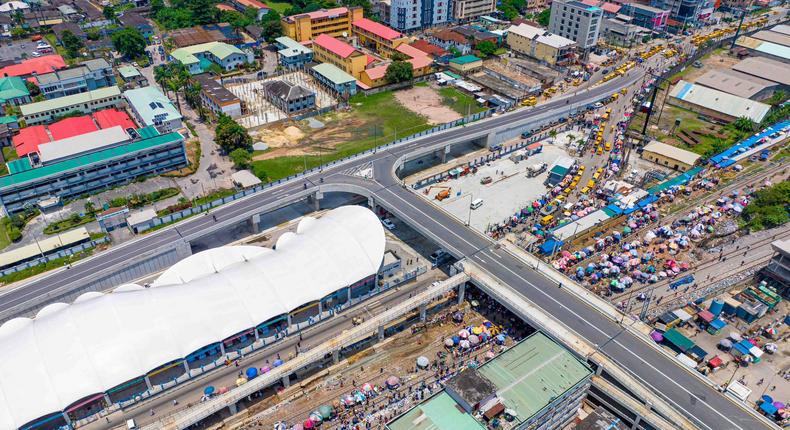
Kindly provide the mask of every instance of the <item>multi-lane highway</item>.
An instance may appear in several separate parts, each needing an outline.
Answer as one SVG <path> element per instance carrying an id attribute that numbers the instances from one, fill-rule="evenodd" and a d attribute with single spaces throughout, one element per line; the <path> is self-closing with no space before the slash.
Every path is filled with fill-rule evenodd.
<path id="1" fill-rule="evenodd" d="M 379 204 L 419 231 L 427 231 L 446 249 L 459 258 L 468 258 L 511 287 L 591 343 L 634 376 L 678 408 L 705 429 L 759 429 L 771 427 L 690 374 L 676 362 L 668 359 L 645 342 L 603 316 L 599 312 L 533 270 L 503 249 L 498 249 L 491 239 L 466 227 L 451 216 L 402 186 L 393 169 L 404 156 L 428 148 L 441 148 L 449 142 L 490 130 L 517 125 L 531 126 L 539 118 L 566 116 L 570 107 L 588 105 L 624 87 L 631 87 L 643 80 L 644 72 L 638 67 L 625 76 L 585 91 L 555 99 L 531 109 L 505 114 L 409 142 L 334 166 L 299 180 L 266 190 L 243 200 L 212 210 L 219 221 L 255 214 L 262 207 L 294 194 L 302 193 L 307 182 L 308 188 L 325 187 L 355 191 L 362 190 Z M 182 237 L 210 229 L 215 222 L 212 217 L 197 216 L 179 223 L 177 228 L 167 228 L 106 251 L 67 270 L 63 270 L 6 293 L 1 299 L 0 312 L 6 312 L 24 305 L 32 299 L 74 285 L 100 271 L 110 268 L 120 268 L 140 255 L 155 249 L 170 247 Z M 351 167 L 372 164 L 375 177 L 368 179 L 345 174 Z"/>

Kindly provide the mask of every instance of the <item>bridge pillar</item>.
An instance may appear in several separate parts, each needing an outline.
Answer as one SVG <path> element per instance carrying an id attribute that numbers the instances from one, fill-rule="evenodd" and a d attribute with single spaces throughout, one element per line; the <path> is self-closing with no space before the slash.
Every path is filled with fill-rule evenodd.
<path id="1" fill-rule="evenodd" d="M 289 375 L 285 375 L 281 378 L 281 382 L 284 388 L 288 388 L 290 385 L 290 380 Z"/>
<path id="2" fill-rule="evenodd" d="M 378 328 L 378 337 L 379 341 L 383 341 L 385 338 L 385 332 L 384 327 L 383 325 L 379 325 Z"/>
<path id="3" fill-rule="evenodd" d="M 375 212 L 376 206 L 376 204 L 373 196 L 369 196 L 368 199 L 368 204 L 369 208 Z"/>
<path id="4" fill-rule="evenodd" d="M 74 428 L 72 424 L 72 421 L 66 412 L 62 412 L 62 415 L 69 428 Z"/>
<path id="5" fill-rule="evenodd" d="M 638 414 L 637 414 L 633 424 L 630 428 L 632 430 L 636 430 L 638 427 L 642 419 L 642 416 Z"/>
<path id="6" fill-rule="evenodd" d="M 459 305 L 463 303 L 465 294 L 466 282 L 464 282 L 459 285 L 458 290 L 458 303 Z"/>
<path id="7" fill-rule="evenodd" d="M 191 377 L 190 370 L 191 370 L 190 368 L 187 360 L 184 360 L 183 363 L 185 370 L 186 374 Z"/>
<path id="8" fill-rule="evenodd" d="M 427 310 L 427 304 L 424 303 L 419 305 L 419 316 L 420 322 L 425 322 L 427 318 L 426 316 Z"/>
<path id="9" fill-rule="evenodd" d="M 106 406 L 104 407 L 110 407 L 113 403 L 108 394 L 104 393 L 103 395 Z"/>
<path id="10" fill-rule="evenodd" d="M 309 197 L 309 199 L 312 203 L 313 207 L 313 210 L 316 211 L 320 210 L 320 201 L 323 197 L 323 193 L 321 191 L 317 191 Z"/>
<path id="11" fill-rule="evenodd" d="M 333 364 L 337 364 L 340 360 L 340 350 L 338 349 L 334 351 L 333 350 L 332 356 L 333 360 Z"/>
<path id="12" fill-rule="evenodd" d="M 261 214 L 255 214 L 250 217 L 249 221 L 252 233 L 258 233 L 260 228 L 261 218 Z"/>
<path id="13" fill-rule="evenodd" d="M 496 132 L 491 132 L 486 136 L 485 145 L 486 148 L 490 148 L 495 145 L 496 145 L 496 136 L 497 136 Z"/>
<path id="14" fill-rule="evenodd" d="M 232 415 L 234 415 L 238 413 L 238 408 L 236 403 L 231 403 L 228 407 L 229 413 Z"/>
<path id="15" fill-rule="evenodd" d="M 148 375 L 147 374 L 144 378 L 144 380 L 149 391 L 153 391 L 153 387 L 152 384 Z"/>

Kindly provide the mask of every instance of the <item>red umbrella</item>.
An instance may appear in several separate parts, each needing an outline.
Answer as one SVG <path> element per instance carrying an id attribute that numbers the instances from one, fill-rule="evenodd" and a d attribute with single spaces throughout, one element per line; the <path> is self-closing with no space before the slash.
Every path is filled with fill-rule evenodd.
<path id="1" fill-rule="evenodd" d="M 315 425 L 313 421 L 309 419 L 304 422 L 303 427 L 305 429 L 313 429 Z"/>

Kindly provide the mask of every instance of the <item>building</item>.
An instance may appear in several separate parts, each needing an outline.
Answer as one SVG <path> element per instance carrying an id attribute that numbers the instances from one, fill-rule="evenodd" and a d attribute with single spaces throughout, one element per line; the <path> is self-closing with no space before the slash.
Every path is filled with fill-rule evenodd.
<path id="1" fill-rule="evenodd" d="M 788 288 L 790 288 L 790 239 L 780 239 L 772 242 L 771 245 L 775 253 L 764 268 L 760 272 L 763 276 L 767 277 L 777 284 L 781 286 L 781 293 L 784 297 L 788 295 Z"/>
<path id="2" fill-rule="evenodd" d="M 244 43 L 244 40 L 240 33 L 235 32 L 233 28 L 227 23 L 220 23 L 218 24 L 206 25 L 180 29 L 172 30 L 168 32 L 176 47 L 181 48 L 213 42 L 218 42 L 233 45 Z"/>
<path id="3" fill-rule="evenodd" d="M 16 76 L 12 76 L 10 77 L 0 78 L 0 105 L 5 105 L 9 104 L 17 106 L 24 104 L 30 103 L 32 100 L 24 80 Z"/>
<path id="4" fill-rule="evenodd" d="M 107 109 L 94 112 L 93 119 L 100 129 L 105 129 L 117 126 L 121 126 L 124 130 L 137 129 L 137 126 L 125 111 L 116 109 Z"/>
<path id="5" fill-rule="evenodd" d="M 649 31 L 643 27 L 633 24 L 633 18 L 622 13 L 610 18 L 604 18 L 601 28 L 599 36 L 604 39 L 607 43 L 615 45 L 630 47 L 641 42 L 642 37 L 649 34 Z"/>
<path id="6" fill-rule="evenodd" d="M 66 64 L 61 55 L 46 55 L 37 58 L 33 58 L 25 60 L 19 63 L 0 68 L 0 77 L 18 76 L 23 78 L 52 72 L 53 71 L 66 68 Z"/>
<path id="7" fill-rule="evenodd" d="M 357 37 L 359 44 L 373 50 L 383 56 L 388 57 L 392 56 L 399 45 L 407 42 L 407 38 L 403 34 L 384 25 L 362 17 L 362 19 L 356 20 L 352 23 L 352 34 Z"/>
<path id="8" fill-rule="evenodd" d="M 135 11 L 127 11 L 116 18 L 119 22 L 121 26 L 135 29 L 139 31 L 146 39 L 150 39 L 154 34 L 154 29 L 150 21 Z"/>
<path id="9" fill-rule="evenodd" d="M 112 107 L 118 107 L 122 102 L 121 92 L 117 86 L 110 86 L 90 91 L 76 94 L 24 105 L 20 106 L 21 113 L 24 120 L 28 126 L 52 122 L 56 117 L 75 112 L 79 112 L 83 114 L 89 114 L 95 111 Z"/>
<path id="10" fill-rule="evenodd" d="M 332 92 L 346 98 L 356 95 L 357 87 L 356 79 L 352 76 L 330 63 L 322 63 L 314 66 L 310 69 L 313 76 L 317 81 L 326 87 Z"/>
<path id="11" fill-rule="evenodd" d="M 171 52 L 169 56 L 185 65 L 192 75 L 203 73 L 211 67 L 211 64 L 216 64 L 224 71 L 231 71 L 244 64 L 250 61 L 247 54 L 234 46 L 220 42 L 210 42 L 202 44 L 190 46 L 177 49 Z"/>
<path id="12" fill-rule="evenodd" d="M 510 27 L 507 31 L 507 43 L 513 51 L 527 56 L 551 65 L 564 64 L 573 59 L 576 46 L 576 42 L 558 35 L 550 33 L 543 29 L 523 24 Z"/>
<path id="13" fill-rule="evenodd" d="M 464 55 L 468 54 L 472 51 L 473 47 L 472 43 L 465 36 L 450 29 L 443 29 L 429 35 L 429 40 L 430 42 L 448 51 L 456 50 Z"/>
<path id="14" fill-rule="evenodd" d="M 289 114 L 295 114 L 315 107 L 315 93 L 309 89 L 297 84 L 294 84 L 286 80 L 273 80 L 263 83 L 264 97 L 281 110 Z"/>
<path id="15" fill-rule="evenodd" d="M 779 32 L 768 30 L 762 30 L 757 32 L 750 35 L 753 38 L 761 40 L 778 44 L 784 46 L 790 46 L 790 35 Z"/>
<path id="16" fill-rule="evenodd" d="M 575 426 L 575 430 L 628 430 L 630 427 L 619 418 L 615 417 L 612 413 L 608 412 L 603 406 L 598 406 Z"/>
<path id="17" fill-rule="evenodd" d="M 445 389 L 389 422 L 386 428 L 392 430 L 430 429 L 439 430 L 485 430 L 490 421 L 498 417 L 504 423 L 503 415 L 506 409 L 514 417 L 507 420 L 509 429 L 562 429 L 574 420 L 590 386 L 592 370 L 563 347 L 541 332 L 537 332 L 475 369 L 465 369 L 445 383 Z"/>
<path id="18" fill-rule="evenodd" d="M 166 133 L 178 130 L 182 128 L 182 116 L 170 100 L 155 87 L 150 86 L 146 87 L 124 91 L 123 96 L 127 102 L 137 123 L 144 127 L 154 127 L 161 133 Z"/>
<path id="19" fill-rule="evenodd" d="M 478 70 L 483 67 L 483 63 L 482 59 L 473 55 L 467 55 L 455 58 L 454 58 L 449 61 L 449 67 L 454 70 L 460 73 L 470 73 Z"/>
<path id="20" fill-rule="evenodd" d="M 780 85 L 782 89 L 786 91 L 790 90 L 790 73 L 787 73 L 787 65 L 782 62 L 762 57 L 749 57 L 732 66 L 732 70 L 754 77 L 760 78 L 771 81 Z"/>
<path id="21" fill-rule="evenodd" d="M 790 46 L 788 46 L 762 40 L 747 36 L 740 36 L 736 41 L 737 46 L 747 49 L 752 55 L 765 57 L 787 63 L 790 63 Z"/>
<path id="22" fill-rule="evenodd" d="M 453 12 L 453 18 L 458 21 L 466 21 L 474 19 L 478 17 L 491 14 L 496 10 L 496 0 L 455 0 L 453 4 L 454 5 Z"/>
<path id="23" fill-rule="evenodd" d="M 650 5 L 661 10 L 666 10 L 670 12 L 668 24 L 672 24 L 675 28 L 680 29 L 696 23 L 701 19 L 707 18 L 708 11 L 712 6 L 712 2 L 708 0 L 651 0 Z"/>
<path id="24" fill-rule="evenodd" d="M 683 149 L 654 140 L 645 146 L 641 155 L 641 158 L 645 159 L 661 166 L 684 172 L 693 168 L 701 157 L 700 155 Z"/>
<path id="25" fill-rule="evenodd" d="M 620 9 L 619 13 L 633 18 L 632 24 L 655 31 L 663 31 L 666 27 L 670 14 L 670 10 L 664 10 L 638 3 L 626 3 Z"/>
<path id="26" fill-rule="evenodd" d="M 256 12 L 256 16 L 259 21 L 272 9 L 263 3 L 257 0 L 232 0 L 230 1 L 234 8 L 239 11 L 243 13 L 247 9 L 251 9 Z"/>
<path id="27" fill-rule="evenodd" d="M 433 60 L 426 54 L 406 44 L 404 44 L 398 47 L 398 52 L 410 57 L 406 61 L 412 64 L 413 74 L 414 79 L 433 73 Z M 378 87 L 387 84 L 386 73 L 390 63 L 366 69 L 363 71 L 360 77 L 360 81 L 368 88 Z"/>
<path id="28" fill-rule="evenodd" d="M 74 67 L 54 71 L 49 73 L 37 75 L 30 79 L 35 80 L 45 98 L 50 99 L 76 94 L 116 85 L 116 81 L 112 66 L 105 60 L 101 58 L 86 61 Z"/>
<path id="29" fill-rule="evenodd" d="M 549 27 L 550 32 L 572 40 L 576 42 L 579 48 L 586 50 L 596 44 L 599 36 L 600 28 L 603 17 L 603 12 L 601 8 L 594 6 L 589 6 L 575 0 L 553 0 L 551 7 L 551 15 Z"/>
<path id="30" fill-rule="evenodd" d="M 671 90 L 669 94 L 668 103 L 687 109 L 722 122 L 730 122 L 742 117 L 746 117 L 759 124 L 763 119 L 770 109 L 769 105 L 733 95 L 725 92 L 680 80 Z"/>
<path id="31" fill-rule="evenodd" d="M 241 116 L 242 112 L 241 103 L 240 99 L 210 76 L 206 74 L 196 76 L 196 80 L 201 86 L 200 96 L 204 106 L 211 110 L 216 115 L 224 114 L 233 118 Z"/>
<path id="32" fill-rule="evenodd" d="M 128 89 L 146 86 L 149 84 L 146 77 L 140 73 L 138 69 L 132 66 L 126 65 L 124 66 L 118 67 L 118 72 L 122 79 L 125 84 L 125 88 Z"/>
<path id="33" fill-rule="evenodd" d="M 603 17 L 612 17 L 616 16 L 619 12 L 622 6 L 621 4 L 614 3 L 597 0 L 581 0 L 582 3 L 589 6 L 595 6 L 601 8 L 603 12 Z"/>
<path id="34" fill-rule="evenodd" d="M 419 39 L 409 44 L 409 45 L 425 53 L 433 58 L 437 62 L 447 63 L 452 56 L 447 50 L 437 45 L 431 43 L 426 40 Z"/>
<path id="35" fill-rule="evenodd" d="M 452 21 L 453 3 L 447 0 L 386 0 L 379 3 L 380 10 L 379 14 L 382 20 L 397 30 L 404 31 L 446 24 Z"/>
<path id="36" fill-rule="evenodd" d="M 72 137 L 90 133 L 100 130 L 91 117 L 92 116 L 81 116 L 65 118 L 59 121 L 50 124 L 47 128 L 53 141 L 58 141 Z"/>
<path id="37" fill-rule="evenodd" d="M 337 7 L 339 8 L 325 9 L 317 11 L 284 17 L 282 17 L 283 34 L 299 42 L 303 42 L 315 39 L 320 35 L 325 34 L 334 37 L 345 37 L 351 34 L 351 23 L 359 19 L 363 18 L 363 11 L 361 7 Z"/>
<path id="38" fill-rule="evenodd" d="M 0 14 L 12 14 L 16 13 L 20 11 L 25 11 L 30 9 L 30 5 L 25 2 L 16 0 L 12 0 L 7 2 L 0 4 Z"/>
<path id="39" fill-rule="evenodd" d="M 333 64 L 342 70 L 358 79 L 368 64 L 368 56 L 350 45 L 327 34 L 321 34 L 315 39 L 313 45 L 314 57 L 315 61 Z"/>
<path id="40" fill-rule="evenodd" d="M 53 198 L 63 199 L 88 194 L 129 182 L 140 176 L 153 175 L 184 167 L 187 163 L 183 137 L 177 133 L 159 135 L 146 139 L 133 140 L 120 126 L 60 141 L 39 145 L 39 157 L 23 157 L 9 163 L 10 174 L 0 178 L 0 207 L 8 213 L 17 213 L 44 200 Z"/>
<path id="41" fill-rule="evenodd" d="M 313 51 L 309 48 L 294 40 L 286 36 L 283 36 L 276 38 L 275 43 L 278 49 L 278 62 L 284 67 L 290 69 L 304 68 L 306 64 L 312 62 L 313 58 Z"/>
<path id="42" fill-rule="evenodd" d="M 695 83 L 710 88 L 719 90 L 736 96 L 758 101 L 768 99 L 779 88 L 779 84 L 768 80 L 729 69 L 719 69 L 709 71 L 697 79 Z"/>
<path id="43" fill-rule="evenodd" d="M 62 37 L 65 31 L 68 31 L 83 41 L 83 43 L 87 41 L 87 34 L 77 23 L 73 22 L 65 22 L 53 26 L 52 30 L 55 35 L 58 44 L 63 45 L 62 41 Z"/>

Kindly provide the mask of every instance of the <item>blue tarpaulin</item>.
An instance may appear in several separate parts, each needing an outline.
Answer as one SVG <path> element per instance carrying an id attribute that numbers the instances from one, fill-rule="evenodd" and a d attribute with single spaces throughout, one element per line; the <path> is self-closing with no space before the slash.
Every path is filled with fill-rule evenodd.
<path id="1" fill-rule="evenodd" d="M 643 208 L 652 203 L 658 200 L 658 197 L 657 197 L 653 195 L 649 195 L 643 199 L 638 202 L 637 205 L 641 208 Z"/>
<path id="2" fill-rule="evenodd" d="M 554 239 L 549 239 L 539 246 L 542 254 L 547 255 L 551 254 L 556 251 L 560 250 L 564 243 L 563 241 Z"/>
<path id="3" fill-rule="evenodd" d="M 617 215 L 619 215 L 623 213 L 622 209 L 620 209 L 617 205 L 613 204 L 611 204 L 607 206 L 606 205 L 605 210 L 610 211 L 614 214 Z"/>
<path id="4" fill-rule="evenodd" d="M 778 410 L 772 403 L 764 402 L 760 405 L 761 412 L 762 411 L 768 415 L 774 415 Z"/>
<path id="5" fill-rule="evenodd" d="M 721 167 L 727 167 L 736 163 L 731 158 L 755 146 L 759 145 L 759 140 L 773 133 L 786 127 L 790 126 L 790 120 L 788 120 L 770 127 L 764 131 L 748 138 L 736 144 L 724 151 L 710 158 L 710 162 L 718 165 Z"/>
<path id="6" fill-rule="evenodd" d="M 733 350 L 738 350 L 736 351 L 740 353 L 740 355 L 748 355 L 749 353 L 749 348 L 745 348 L 744 346 L 739 343 L 733 345 Z"/>
<path id="7" fill-rule="evenodd" d="M 710 323 L 710 326 L 716 330 L 720 330 L 726 327 L 727 323 L 721 319 L 717 318 Z"/>

